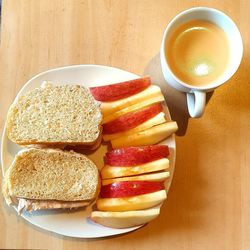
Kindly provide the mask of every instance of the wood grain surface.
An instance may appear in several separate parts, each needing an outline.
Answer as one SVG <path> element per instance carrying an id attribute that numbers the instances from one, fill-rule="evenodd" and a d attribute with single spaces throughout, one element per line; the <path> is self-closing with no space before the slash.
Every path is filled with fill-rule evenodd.
<path id="1" fill-rule="evenodd" d="M 199 119 L 190 119 L 187 114 L 185 96 L 169 87 L 165 94 L 173 119 L 178 121 L 180 129 L 177 134 L 177 155 L 176 170 L 169 196 L 162 209 L 160 216 L 150 224 L 135 232 L 115 237 L 92 240 L 67 238 L 38 229 L 17 216 L 13 209 L 7 208 L 1 196 L 0 213 L 0 248 L 33 249 L 134 249 L 149 250 L 153 249 L 172 250 L 250 250 L 250 80 L 250 62 L 249 58 L 250 40 L 249 26 L 250 20 L 250 2 L 245 0 L 176 1 L 158 0 L 96 0 L 92 1 L 64 0 L 3 0 L 1 31 L 0 64 L 0 125 L 2 130 L 8 108 L 18 91 L 28 79 L 40 72 L 55 67 L 76 64 L 99 64 L 113 66 L 142 75 L 151 75 L 154 81 L 160 84 L 165 84 L 161 72 L 159 58 L 159 50 L 163 31 L 170 20 L 180 11 L 195 6 L 207 6 L 217 8 L 231 16 L 240 29 L 244 44 L 244 57 L 240 68 L 231 80 L 211 94 L 204 116 Z"/>

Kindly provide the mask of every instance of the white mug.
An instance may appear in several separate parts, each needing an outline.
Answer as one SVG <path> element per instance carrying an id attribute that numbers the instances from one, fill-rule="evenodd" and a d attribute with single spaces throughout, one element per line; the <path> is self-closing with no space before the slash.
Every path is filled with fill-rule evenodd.
<path id="1" fill-rule="evenodd" d="M 242 57 L 243 53 L 243 48 L 242 39 L 239 30 L 235 24 L 227 15 L 220 11 L 212 8 L 204 7 L 196 7 L 184 11 L 180 13 L 175 17 L 171 21 L 168 25 L 164 32 L 160 52 L 161 65 L 163 74 L 165 79 L 171 86 L 180 91 L 187 93 L 187 104 L 189 113 L 191 117 L 200 117 L 203 113 L 205 108 L 206 102 L 206 92 L 210 92 L 230 79 L 237 70 L 241 62 Z M 167 41 L 174 30 L 180 25 L 191 20 L 205 20 L 210 22 L 216 25 L 224 30 L 228 38 L 230 51 L 230 58 L 229 65 L 227 69 L 223 75 L 215 81 L 205 85 L 199 86 L 193 86 L 180 80 L 171 70 L 169 66 L 166 58 L 165 47 Z"/>

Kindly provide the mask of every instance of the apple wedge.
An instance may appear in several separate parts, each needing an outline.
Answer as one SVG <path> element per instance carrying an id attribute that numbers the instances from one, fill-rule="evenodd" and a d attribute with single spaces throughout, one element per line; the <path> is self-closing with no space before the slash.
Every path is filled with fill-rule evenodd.
<path id="1" fill-rule="evenodd" d="M 116 166 L 133 166 L 150 162 L 154 161 L 159 159 L 168 157 L 169 153 L 169 149 L 167 145 L 148 145 L 150 146 L 132 147 L 127 147 L 123 148 L 115 149 L 106 153 L 105 158 L 105 162 L 107 165 Z"/>
<path id="2" fill-rule="evenodd" d="M 159 103 L 165 101 L 164 96 L 161 94 L 163 93 L 158 93 L 156 96 L 152 97 L 148 97 L 148 99 L 146 99 L 131 105 L 131 106 L 124 107 L 123 109 L 104 115 L 103 114 L 102 124 L 112 121 L 122 116 L 131 112 L 137 111 L 143 108 L 153 104 L 155 103 Z"/>
<path id="3" fill-rule="evenodd" d="M 148 120 L 134 128 L 127 130 L 124 132 L 117 133 L 111 134 L 103 134 L 103 140 L 106 142 L 112 140 L 113 140 L 119 137 L 126 136 L 137 133 L 138 132 L 148 129 L 156 125 L 158 125 L 166 122 L 165 114 L 162 112 L 152 118 Z"/>
<path id="4" fill-rule="evenodd" d="M 119 177 L 124 177 L 136 175 L 153 172 L 165 170 L 169 168 L 169 161 L 166 157 L 161 159 L 157 160 L 147 163 L 135 166 L 129 167 L 131 166 L 114 166 L 106 165 L 101 169 L 101 173 L 102 179 L 107 179 Z"/>
<path id="5" fill-rule="evenodd" d="M 143 209 L 151 208 L 163 202 L 166 198 L 166 192 L 165 190 L 161 190 L 159 191 L 147 194 L 139 195 L 130 197 L 118 198 L 105 198 L 97 199 L 96 203 L 97 205 L 97 209 L 101 211 L 127 211 Z"/>
<path id="6" fill-rule="evenodd" d="M 177 131 L 178 127 L 176 122 L 168 122 L 153 127 L 149 129 L 142 131 L 138 132 L 138 133 L 120 137 L 113 140 L 111 140 L 112 148 L 116 149 L 117 148 L 123 147 L 138 146 L 142 146 L 155 144 L 165 139 L 172 134 Z"/>
<path id="7" fill-rule="evenodd" d="M 101 188 L 100 195 L 101 198 L 119 198 L 135 196 L 150 193 L 156 192 L 164 189 L 164 183 L 162 182 L 156 182 L 140 180 L 138 181 L 129 181 L 115 182 L 107 185 L 103 185 Z"/>
<path id="8" fill-rule="evenodd" d="M 156 103 L 156 104 L 151 105 L 137 111 L 131 112 L 120 117 L 110 122 L 103 124 L 103 134 L 112 134 L 125 131 L 136 127 L 150 119 L 154 117 L 158 114 L 163 111 L 162 105 L 160 103 Z"/>
<path id="9" fill-rule="evenodd" d="M 115 212 L 111 212 L 93 211 L 91 214 L 91 219 L 95 222 L 104 226 L 114 228 L 125 228 L 137 226 L 148 223 L 149 222 L 154 219 L 158 216 L 160 212 L 160 208 L 151 208 L 153 209 L 141 210 L 137 211 Z"/>
<path id="10" fill-rule="evenodd" d="M 151 85 L 151 81 L 150 77 L 143 77 L 141 78 L 127 81 L 103 86 L 95 87 L 91 87 L 90 90 L 91 93 L 97 101 L 108 102 L 117 100 L 125 98 L 133 95 L 142 91 Z"/>
<path id="11" fill-rule="evenodd" d="M 140 103 L 149 99 L 152 98 L 159 96 L 162 96 L 161 90 L 159 86 L 153 85 L 152 85 L 147 88 L 139 93 L 136 94 L 116 101 L 110 102 L 102 102 L 100 107 L 102 112 L 103 116 L 108 116 L 106 115 L 111 114 L 126 107 L 131 106 L 135 104 Z"/>
<path id="12" fill-rule="evenodd" d="M 163 172 L 155 173 L 139 175 L 136 176 L 124 177 L 109 179 L 102 180 L 102 185 L 106 185 L 117 182 L 126 181 L 136 181 L 140 180 L 151 181 L 162 182 L 166 180 L 170 175 L 171 174 L 167 171 L 165 171 Z"/>

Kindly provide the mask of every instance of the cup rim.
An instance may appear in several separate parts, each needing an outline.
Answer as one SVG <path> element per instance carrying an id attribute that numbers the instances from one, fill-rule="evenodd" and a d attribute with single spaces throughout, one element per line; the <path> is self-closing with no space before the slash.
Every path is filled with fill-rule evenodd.
<path id="1" fill-rule="evenodd" d="M 227 15 L 223 12 L 217 9 L 209 7 L 205 7 L 199 6 L 201 7 L 193 7 L 182 11 L 172 18 L 166 27 L 164 31 L 164 32 L 161 45 L 161 53 L 160 53 L 168 70 L 171 75 L 172 78 L 181 85 L 189 89 L 204 90 L 210 90 L 215 88 L 223 84 L 227 81 L 235 74 L 239 67 L 241 63 L 243 55 L 243 43 L 241 34 L 237 26 L 233 20 Z M 188 84 L 184 82 L 175 75 L 172 71 L 169 66 L 166 58 L 165 51 L 166 37 L 169 30 L 176 21 L 182 16 L 197 11 L 204 11 L 213 12 L 222 16 L 229 22 L 230 22 L 233 27 L 234 25 L 235 30 L 238 35 L 240 44 L 241 46 L 239 50 L 240 53 L 238 62 L 234 63 L 234 65 L 231 71 L 226 74 L 225 77 L 223 77 L 217 80 L 212 82 L 212 83 L 201 86 L 196 86 Z"/>

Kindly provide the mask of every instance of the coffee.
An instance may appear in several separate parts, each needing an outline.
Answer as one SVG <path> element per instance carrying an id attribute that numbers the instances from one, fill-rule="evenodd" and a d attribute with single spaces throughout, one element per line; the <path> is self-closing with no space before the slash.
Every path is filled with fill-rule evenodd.
<path id="1" fill-rule="evenodd" d="M 190 85 L 197 86 L 203 86 L 214 82 L 223 75 L 228 67 L 230 60 L 230 49 L 227 36 L 221 28 L 210 22 L 203 20 L 191 20 L 179 26 L 172 34 L 166 44 L 165 51 L 168 65 L 172 72 L 182 81 Z"/>

